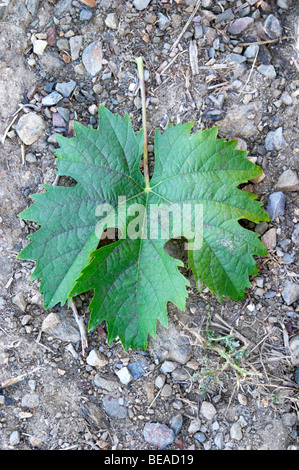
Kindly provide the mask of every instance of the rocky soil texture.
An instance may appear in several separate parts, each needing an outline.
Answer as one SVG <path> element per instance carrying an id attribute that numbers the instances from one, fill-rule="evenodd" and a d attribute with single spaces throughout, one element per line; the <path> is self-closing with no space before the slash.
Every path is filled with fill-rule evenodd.
<path id="1" fill-rule="evenodd" d="M 299 176 L 299 38 L 298 3 L 293 0 L 200 0 L 46 0 L 5 0 L 0 3 L 0 131 L 2 143 L 0 151 L 0 449 L 62 449 L 107 450 L 167 449 L 172 450 L 298 449 L 299 325 Z M 156 338 L 149 340 L 148 351 L 124 351 L 119 341 L 107 346 L 105 324 L 89 334 L 86 355 L 82 353 L 80 333 L 71 307 L 58 306 L 48 311 L 44 310 L 38 281 L 29 281 L 35 263 L 17 260 L 16 255 L 28 242 L 26 236 L 38 227 L 22 221 L 16 216 L 31 203 L 30 194 L 43 191 L 43 184 L 71 184 L 55 176 L 56 133 L 71 137 L 73 119 L 97 128 L 97 110 L 100 103 L 119 115 L 129 114 L 136 132 L 141 128 L 141 108 L 135 59 L 144 56 L 149 128 L 149 148 L 152 159 L 154 131 L 158 128 L 164 130 L 169 123 L 195 121 L 194 130 L 218 125 L 220 137 L 238 139 L 240 148 L 248 150 L 250 158 L 262 167 L 263 175 L 242 189 L 256 193 L 270 214 L 271 222 L 247 226 L 260 234 L 270 253 L 257 261 L 259 272 L 243 302 L 219 302 L 207 291 L 197 293 L 192 277 L 186 313 L 169 305 L 169 330 L 158 325 Z M 89 294 L 75 299 L 76 308 L 87 326 Z"/>

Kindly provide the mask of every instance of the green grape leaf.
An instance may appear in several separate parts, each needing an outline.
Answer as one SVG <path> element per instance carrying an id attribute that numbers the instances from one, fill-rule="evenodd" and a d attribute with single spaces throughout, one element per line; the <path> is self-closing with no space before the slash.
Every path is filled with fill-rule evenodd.
<path id="1" fill-rule="evenodd" d="M 20 214 L 21 218 L 35 221 L 42 227 L 29 237 L 31 241 L 20 254 L 18 258 L 37 260 L 33 278 L 40 278 L 45 307 L 49 308 L 81 293 L 93 290 L 94 296 L 89 308 L 91 312 L 88 329 L 93 329 L 104 320 L 108 323 L 108 343 L 119 337 L 125 349 L 146 347 L 148 334 L 155 336 L 157 319 L 162 325 L 167 326 L 167 303 L 172 302 L 181 310 L 185 309 L 188 282 L 179 269 L 184 263 L 166 253 L 164 246 L 168 239 L 178 237 L 187 239 L 189 265 L 199 286 L 206 285 L 221 301 L 223 297 L 239 300 L 244 296 L 245 288 L 250 287 L 249 276 L 257 273 L 254 256 L 268 253 L 256 234 L 242 227 L 238 220 L 246 219 L 255 223 L 270 219 L 254 195 L 240 190 L 237 186 L 261 175 L 261 169 L 246 159 L 246 152 L 236 150 L 237 142 L 217 138 L 217 127 L 191 134 L 193 123 L 170 125 L 163 134 L 156 132 L 154 144 L 155 158 L 155 170 L 148 187 L 140 170 L 140 163 L 143 152 L 143 130 L 135 135 L 128 115 L 123 120 L 100 105 L 99 114 L 99 126 L 97 130 L 74 123 L 75 138 L 58 137 L 58 174 L 72 177 L 78 183 L 72 188 L 46 185 L 47 192 L 33 195 L 35 203 Z M 119 228 L 120 239 L 97 249 L 102 232 L 109 227 Z"/>

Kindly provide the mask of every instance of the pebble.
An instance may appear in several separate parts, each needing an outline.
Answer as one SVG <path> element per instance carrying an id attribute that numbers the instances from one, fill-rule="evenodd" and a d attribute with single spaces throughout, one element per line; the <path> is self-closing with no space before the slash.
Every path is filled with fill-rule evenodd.
<path id="1" fill-rule="evenodd" d="M 284 300 L 287 305 L 290 305 L 297 301 L 299 297 L 299 285 L 294 283 L 294 282 L 287 280 L 284 285 L 283 291 L 282 292 L 282 296 Z"/>
<path id="2" fill-rule="evenodd" d="M 293 365 L 295 366 L 299 366 L 299 337 L 298 335 L 291 337 L 289 344 L 291 355 L 291 360 Z"/>
<path id="3" fill-rule="evenodd" d="M 25 408 L 36 408 L 39 404 L 39 395 L 36 393 L 28 393 L 23 396 L 21 400 L 21 406 Z"/>
<path id="4" fill-rule="evenodd" d="M 40 40 L 36 39 L 33 43 L 33 52 L 38 55 L 42 55 L 44 52 L 48 44 L 49 43 L 45 40 Z"/>
<path id="5" fill-rule="evenodd" d="M 95 0 L 80 0 L 80 2 L 92 8 L 95 6 Z"/>
<path id="6" fill-rule="evenodd" d="M 203 401 L 200 409 L 200 413 L 204 418 L 208 420 L 212 420 L 215 416 L 217 412 L 213 404 L 209 402 L 205 401 Z"/>
<path id="7" fill-rule="evenodd" d="M 298 244 L 299 242 L 299 224 L 297 224 L 294 229 L 292 235 L 291 239 L 294 244 Z"/>
<path id="8" fill-rule="evenodd" d="M 70 110 L 68 108 L 60 107 L 56 107 L 57 111 L 66 122 L 68 122 L 70 117 Z"/>
<path id="9" fill-rule="evenodd" d="M 257 45 L 252 45 L 247 47 L 244 52 L 244 56 L 247 58 L 254 58 L 258 52 L 259 50 L 259 46 Z"/>
<path id="10" fill-rule="evenodd" d="M 15 128 L 18 135 L 24 144 L 31 145 L 37 141 L 42 135 L 45 129 L 44 121 L 41 116 L 32 112 L 27 113 L 29 114 L 24 114 L 19 120 Z"/>
<path id="11" fill-rule="evenodd" d="M 284 214 L 286 198 L 286 196 L 283 192 L 279 191 L 271 194 L 268 199 L 267 206 L 267 211 L 271 219 L 272 220 L 276 218 L 277 216 L 282 215 Z"/>
<path id="12" fill-rule="evenodd" d="M 174 431 L 165 425 L 165 424 L 149 422 L 144 426 L 143 435 L 145 440 L 149 445 L 157 448 L 160 450 L 162 450 L 173 443 L 175 436 Z"/>
<path id="13" fill-rule="evenodd" d="M 251 17 L 242 17 L 244 18 L 239 18 L 237 19 L 229 26 L 228 31 L 230 34 L 237 35 L 239 34 L 247 28 L 254 23 L 254 19 Z"/>
<path id="14" fill-rule="evenodd" d="M 283 136 L 283 129 L 284 128 L 280 127 L 274 131 L 270 131 L 267 135 L 265 141 L 265 146 L 268 151 L 277 151 L 282 149 L 286 144 L 286 142 Z"/>
<path id="15" fill-rule="evenodd" d="M 55 87 L 56 91 L 62 95 L 63 97 L 68 98 L 74 90 L 76 86 L 76 82 L 74 80 L 70 80 L 72 81 L 61 83 L 57 83 Z"/>
<path id="16" fill-rule="evenodd" d="M 227 54 L 227 59 L 229 59 L 233 62 L 240 64 L 246 61 L 247 60 L 246 57 L 242 56 L 243 55 L 237 54 L 232 52 L 232 53 Z"/>
<path id="17" fill-rule="evenodd" d="M 102 45 L 100 41 L 96 40 L 88 45 L 84 50 L 82 54 L 82 61 L 86 70 L 92 77 L 96 75 L 102 68 L 102 62 L 103 58 L 102 53 Z"/>
<path id="18" fill-rule="evenodd" d="M 292 3 L 292 0 L 278 0 L 277 3 L 278 7 L 279 7 L 285 10 L 288 10 Z"/>
<path id="19" fill-rule="evenodd" d="M 182 427 L 183 423 L 183 418 L 182 414 L 178 413 L 171 418 L 169 425 L 170 427 L 173 431 L 175 435 L 178 435 Z"/>
<path id="20" fill-rule="evenodd" d="M 277 241 L 276 238 L 276 229 L 274 228 L 272 228 L 266 232 L 261 238 L 262 243 L 263 243 L 267 250 L 273 250 L 276 246 Z"/>
<path id="21" fill-rule="evenodd" d="M 80 17 L 79 17 L 81 21 L 88 21 L 92 18 L 93 14 L 92 11 L 86 9 L 82 9 L 80 13 Z"/>
<path id="22" fill-rule="evenodd" d="M 160 389 L 164 386 L 166 378 L 165 375 L 161 374 L 160 374 L 156 377 L 155 382 L 155 386 Z"/>
<path id="23" fill-rule="evenodd" d="M 18 431 L 16 430 L 11 433 L 9 438 L 9 442 L 11 446 L 15 446 L 19 444 L 20 442 L 20 435 Z"/>
<path id="24" fill-rule="evenodd" d="M 285 425 L 290 427 L 295 425 L 297 421 L 297 417 L 295 413 L 284 413 L 282 416 L 282 420 Z"/>
<path id="25" fill-rule="evenodd" d="M 15 305 L 21 310 L 24 312 L 25 312 L 27 303 L 26 302 L 24 298 L 23 292 L 19 292 L 13 297 L 12 302 Z"/>
<path id="26" fill-rule="evenodd" d="M 46 96 L 42 99 L 42 105 L 45 106 L 49 107 L 55 105 L 64 98 L 63 97 L 60 93 L 56 92 L 58 91 L 53 91 L 53 92 Z"/>
<path id="27" fill-rule="evenodd" d="M 119 385 L 117 381 L 115 379 L 104 377 L 99 374 L 96 374 L 94 378 L 94 384 L 98 387 L 108 391 L 110 393 L 117 389 Z"/>
<path id="28" fill-rule="evenodd" d="M 191 434 L 195 434 L 201 427 L 201 420 L 197 419 L 192 419 L 188 428 L 188 433 Z"/>
<path id="29" fill-rule="evenodd" d="M 177 366 L 178 365 L 173 362 L 169 361 L 166 361 L 161 365 L 160 370 L 163 373 L 170 373 L 175 370 L 175 369 Z"/>
<path id="30" fill-rule="evenodd" d="M 148 366 L 148 362 L 145 360 L 139 360 L 135 362 L 128 364 L 128 366 L 127 367 L 133 379 L 136 380 L 145 374 L 146 371 Z"/>
<path id="31" fill-rule="evenodd" d="M 204 433 L 200 431 L 194 434 L 194 438 L 201 443 L 204 443 L 206 441 L 206 437 Z"/>
<path id="32" fill-rule="evenodd" d="M 281 100 L 284 104 L 288 106 L 292 105 L 292 98 L 288 92 L 284 91 L 281 96 Z"/>
<path id="33" fill-rule="evenodd" d="M 140 11 L 146 9 L 149 4 L 151 0 L 133 0 L 133 4 L 136 9 Z"/>
<path id="34" fill-rule="evenodd" d="M 217 24 L 221 24 L 226 23 L 233 20 L 234 19 L 234 15 L 232 10 L 230 7 L 223 12 L 217 15 L 215 22 Z"/>
<path id="35" fill-rule="evenodd" d="M 262 64 L 261 65 L 257 67 L 257 70 L 264 76 L 269 79 L 275 79 L 276 77 L 276 72 L 274 66 L 271 64 L 268 65 Z"/>
<path id="36" fill-rule="evenodd" d="M 122 367 L 121 369 L 115 372 L 119 379 L 121 383 L 125 384 L 125 385 L 129 383 L 132 379 L 132 376 L 129 371 L 127 367 Z"/>
<path id="37" fill-rule="evenodd" d="M 295 191 L 299 191 L 299 178 L 296 172 L 290 169 L 286 169 L 280 176 L 275 186 L 275 189 L 281 191 L 290 192 Z"/>
<path id="38" fill-rule="evenodd" d="M 42 327 L 42 331 L 63 341 L 76 343 L 76 342 L 80 341 L 80 335 L 76 324 L 72 317 L 67 314 L 59 314 L 52 312 L 43 320 Z"/>
<path id="39" fill-rule="evenodd" d="M 97 367 L 103 367 L 108 364 L 108 360 L 106 356 L 98 350 L 96 349 L 92 349 L 89 353 L 86 359 L 86 361 L 90 366 Z"/>
<path id="40" fill-rule="evenodd" d="M 82 35 L 79 35 L 71 37 L 69 41 L 71 54 L 72 61 L 75 61 L 79 59 L 81 47 L 82 47 L 83 36 Z"/>
<path id="41" fill-rule="evenodd" d="M 271 39 L 276 39 L 280 37 L 282 35 L 283 29 L 281 25 L 279 20 L 272 14 L 270 14 L 266 19 L 263 25 L 263 28 L 266 33 L 269 37 Z"/>
<path id="42" fill-rule="evenodd" d="M 240 424 L 237 422 L 233 424 L 230 429 L 230 437 L 235 440 L 241 440 L 243 436 L 242 434 L 242 430 Z"/>
<path id="43" fill-rule="evenodd" d="M 162 13 L 160 12 L 157 13 L 158 19 L 158 26 L 161 31 L 165 31 L 170 24 L 170 22 L 169 18 Z"/>
<path id="44" fill-rule="evenodd" d="M 127 407 L 119 402 L 119 400 L 114 398 L 110 395 L 106 395 L 103 399 L 103 404 L 105 411 L 110 418 L 121 419 L 125 419 L 127 416 Z"/>
<path id="45" fill-rule="evenodd" d="M 115 13 L 110 13 L 106 16 L 105 21 L 105 23 L 108 28 L 116 30 L 118 27 L 118 23 L 117 18 Z"/>
<path id="46" fill-rule="evenodd" d="M 66 123 L 65 121 L 59 113 L 57 112 L 58 113 L 53 113 L 52 118 L 52 123 L 53 127 L 57 128 L 61 127 L 60 128 L 66 127 Z"/>

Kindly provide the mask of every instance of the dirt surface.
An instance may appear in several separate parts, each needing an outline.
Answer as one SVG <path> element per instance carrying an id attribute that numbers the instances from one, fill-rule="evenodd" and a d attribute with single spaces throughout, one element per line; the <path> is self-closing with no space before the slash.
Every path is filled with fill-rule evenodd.
<path id="1" fill-rule="evenodd" d="M 169 123 L 194 121 L 194 130 L 218 125 L 220 137 L 238 138 L 240 145 L 265 171 L 258 182 L 251 182 L 242 189 L 255 192 L 266 207 L 282 174 L 289 169 L 293 179 L 299 167 L 298 109 L 299 91 L 299 41 L 298 6 L 295 1 L 207 1 L 179 0 L 140 2 L 147 6 L 140 10 L 130 1 L 111 0 L 59 1 L 18 0 L 2 2 L 0 8 L 0 133 L 4 142 L 0 146 L 0 449 L 146 450 L 164 448 L 171 450 L 248 449 L 282 450 L 298 448 L 298 400 L 299 374 L 290 345 L 297 335 L 299 326 L 298 258 L 299 183 L 289 181 L 281 188 L 286 202 L 268 224 L 247 227 L 260 232 L 269 248 L 268 256 L 257 260 L 259 275 L 251 279 L 252 287 L 241 302 L 224 301 L 221 305 L 206 289 L 200 295 L 187 268 L 186 273 L 191 282 L 186 312 L 181 312 L 169 305 L 169 330 L 158 325 L 156 339 L 150 338 L 148 351 L 124 351 L 119 341 L 107 346 L 105 324 L 88 335 L 88 349 L 83 357 L 79 332 L 72 310 L 60 305 L 48 311 L 43 307 L 38 281 L 29 280 L 35 263 L 16 259 L 17 254 L 28 242 L 26 236 L 36 230 L 36 225 L 22 221 L 16 216 L 32 203 L 30 194 L 44 191 L 42 184 L 55 182 L 55 133 L 72 136 L 72 119 L 97 127 L 97 117 L 93 105 L 103 104 L 115 113 L 130 115 L 136 132 L 141 128 L 141 105 L 137 87 L 136 56 L 144 56 L 148 100 L 149 148 L 152 157 L 154 132 L 158 127 L 163 131 Z M 18 131 L 22 115 L 30 121 L 41 116 L 43 125 L 37 139 L 30 145 Z M 101 41 L 102 53 L 92 59 L 100 62 L 99 69 L 92 77 L 81 59 L 88 45 L 97 40 Z M 44 106 L 41 100 L 55 90 L 56 83 L 67 83 L 75 81 L 75 88 L 57 104 Z M 88 322 L 88 295 L 74 299 L 79 313 Z M 161 435 L 150 423 L 168 426 Z M 237 18 L 243 18 L 242 32 L 235 31 Z M 245 53 L 247 42 L 260 47 Z M 81 48 L 77 54 L 74 44 L 77 37 Z M 146 429 L 150 429 L 154 444 L 150 441 Z M 28 132 L 31 137 L 36 131 L 36 126 Z"/>

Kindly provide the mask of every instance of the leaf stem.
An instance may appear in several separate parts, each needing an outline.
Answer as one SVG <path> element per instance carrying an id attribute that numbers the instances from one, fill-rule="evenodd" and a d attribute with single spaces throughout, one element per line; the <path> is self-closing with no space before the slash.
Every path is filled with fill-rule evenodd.
<path id="1" fill-rule="evenodd" d="M 147 136 L 147 128 L 146 105 L 146 100 L 145 87 L 144 74 L 143 61 L 142 57 L 138 57 L 136 60 L 139 81 L 141 94 L 142 104 L 142 117 L 144 134 L 143 149 L 144 176 L 145 180 L 146 189 L 150 188 L 149 170 L 148 159 Z"/>

